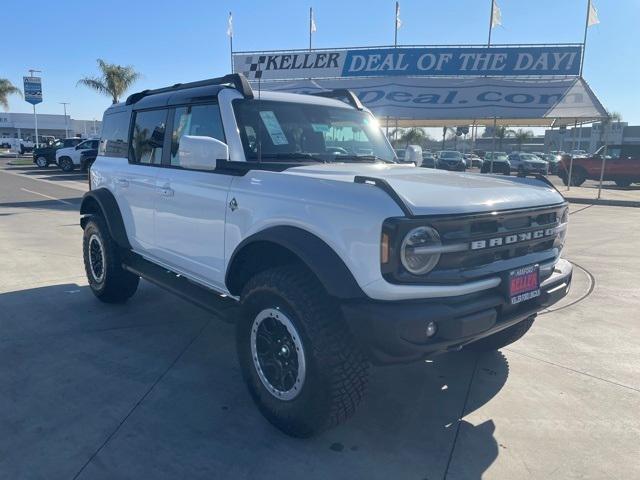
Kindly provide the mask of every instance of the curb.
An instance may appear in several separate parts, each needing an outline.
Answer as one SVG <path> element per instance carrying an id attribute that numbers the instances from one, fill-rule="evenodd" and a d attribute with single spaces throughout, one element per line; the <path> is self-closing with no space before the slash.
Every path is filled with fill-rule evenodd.
<path id="1" fill-rule="evenodd" d="M 631 207 L 640 208 L 640 201 L 626 200 L 618 200 L 596 199 L 592 199 L 576 197 L 571 197 L 565 196 L 564 199 L 571 203 L 581 204 L 596 205 L 610 206 Z"/>

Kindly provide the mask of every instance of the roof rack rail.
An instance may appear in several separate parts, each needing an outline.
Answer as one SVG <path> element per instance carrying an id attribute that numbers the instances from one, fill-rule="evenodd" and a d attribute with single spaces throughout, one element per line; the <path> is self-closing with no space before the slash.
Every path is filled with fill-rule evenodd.
<path id="1" fill-rule="evenodd" d="M 132 94 L 126 99 L 126 105 L 131 105 L 137 102 L 143 98 L 150 95 L 175 91 L 184 89 L 215 85 L 231 84 L 246 98 L 253 98 L 253 91 L 245 76 L 239 73 L 234 73 L 220 77 L 188 83 L 178 83 L 171 86 L 152 90 L 146 90 Z"/>
<path id="2" fill-rule="evenodd" d="M 332 90 L 316 92 L 312 93 L 312 95 L 341 100 L 345 100 L 351 105 L 355 108 L 359 110 L 365 110 L 364 106 L 354 92 L 348 89 L 334 89 Z"/>

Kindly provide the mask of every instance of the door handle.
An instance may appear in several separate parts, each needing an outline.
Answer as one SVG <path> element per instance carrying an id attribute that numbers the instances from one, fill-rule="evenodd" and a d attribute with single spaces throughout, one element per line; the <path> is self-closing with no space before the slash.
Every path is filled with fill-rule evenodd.
<path id="1" fill-rule="evenodd" d="M 116 180 L 116 184 L 121 187 L 123 188 L 127 188 L 129 185 L 129 181 L 123 178 L 117 178 Z"/>
<path id="2" fill-rule="evenodd" d="M 157 188 L 157 192 L 162 196 L 168 197 L 172 197 L 174 194 L 174 190 L 169 187 L 169 185 L 165 185 Z"/>

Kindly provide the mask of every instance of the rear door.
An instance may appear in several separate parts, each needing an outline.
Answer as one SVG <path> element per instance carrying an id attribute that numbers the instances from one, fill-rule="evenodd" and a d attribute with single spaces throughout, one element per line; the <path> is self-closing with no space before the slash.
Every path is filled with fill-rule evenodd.
<path id="1" fill-rule="evenodd" d="M 157 179 L 157 198 L 155 218 L 156 232 L 156 255 L 161 262 L 177 271 L 188 275 L 216 289 L 224 290 L 224 234 L 227 199 L 232 176 L 213 171 L 191 170 L 182 165 L 179 149 L 180 139 L 183 135 L 211 137 L 226 142 L 218 105 L 213 103 L 177 106 L 170 111 L 169 127 L 171 131 L 169 151 L 165 155 L 163 168 Z"/>
<path id="2" fill-rule="evenodd" d="M 120 162 L 114 167 L 113 182 L 117 200 L 121 211 L 129 239 L 134 249 L 148 256 L 153 256 L 155 244 L 154 210 L 157 197 L 156 186 L 156 179 L 161 168 L 161 163 L 164 149 L 166 125 L 168 112 L 167 108 L 134 111 L 130 132 L 129 143 L 128 163 Z"/>

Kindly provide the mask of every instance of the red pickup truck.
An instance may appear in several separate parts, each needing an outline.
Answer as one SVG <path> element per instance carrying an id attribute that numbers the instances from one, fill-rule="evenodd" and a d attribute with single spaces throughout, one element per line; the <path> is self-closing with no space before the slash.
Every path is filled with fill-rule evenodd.
<path id="1" fill-rule="evenodd" d="M 612 145 L 607 147 L 603 180 L 614 181 L 618 187 L 627 187 L 633 183 L 640 183 L 640 145 Z M 595 153 L 585 157 L 575 157 L 573 161 L 571 186 L 581 186 L 587 179 L 594 180 L 600 180 L 605 146 L 598 149 Z M 558 167 L 558 174 L 565 184 L 568 184 L 571 155 L 563 155 Z"/>

